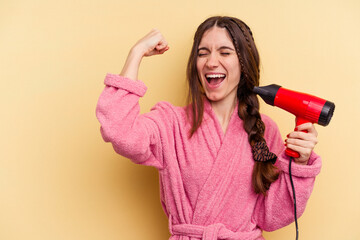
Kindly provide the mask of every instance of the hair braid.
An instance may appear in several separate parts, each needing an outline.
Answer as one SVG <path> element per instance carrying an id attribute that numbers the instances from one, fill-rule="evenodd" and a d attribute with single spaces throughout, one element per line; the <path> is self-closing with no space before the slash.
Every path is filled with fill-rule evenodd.
<path id="1" fill-rule="evenodd" d="M 257 96 L 252 91 L 253 87 L 259 85 L 260 70 L 259 67 L 258 55 L 255 47 L 253 48 L 248 36 L 241 25 L 243 24 L 247 29 L 253 43 L 254 39 L 249 27 L 243 22 L 238 23 L 236 20 L 232 20 L 238 27 L 242 36 L 245 38 L 247 48 L 243 49 L 243 52 L 240 51 L 238 42 L 236 38 L 236 34 L 234 29 L 230 27 L 226 27 L 232 39 L 239 59 L 241 70 L 241 77 L 237 92 L 237 96 L 239 101 L 238 114 L 240 118 L 244 121 L 244 128 L 248 135 L 248 141 L 253 149 L 259 143 L 266 143 L 264 137 L 265 125 L 261 118 L 259 111 L 259 102 Z M 261 162 L 255 161 L 252 178 L 252 182 L 255 193 L 262 193 L 265 195 L 271 184 L 273 182 L 278 178 L 278 173 L 271 161 Z M 250 61 L 243 63 L 246 55 Z M 256 54 L 252 54 L 255 49 Z"/>

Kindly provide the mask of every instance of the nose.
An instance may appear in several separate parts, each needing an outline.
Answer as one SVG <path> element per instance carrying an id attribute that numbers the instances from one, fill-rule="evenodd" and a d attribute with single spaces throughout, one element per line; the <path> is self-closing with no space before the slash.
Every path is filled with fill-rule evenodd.
<path id="1" fill-rule="evenodd" d="M 211 55 L 210 53 L 206 62 L 206 65 L 207 67 L 212 69 L 218 67 L 219 65 L 219 60 L 215 53 L 211 53 Z"/>

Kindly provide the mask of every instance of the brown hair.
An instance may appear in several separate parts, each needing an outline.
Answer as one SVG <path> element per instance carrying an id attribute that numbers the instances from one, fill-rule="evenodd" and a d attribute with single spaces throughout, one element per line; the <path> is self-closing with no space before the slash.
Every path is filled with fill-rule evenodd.
<path id="1" fill-rule="evenodd" d="M 265 141 L 264 136 L 265 125 L 261 119 L 259 111 L 259 102 L 257 96 L 252 92 L 253 86 L 259 86 L 260 68 L 259 70 L 260 60 L 259 55 L 250 28 L 242 21 L 236 18 L 215 16 L 207 19 L 199 26 L 194 36 L 194 40 L 187 67 L 187 76 L 189 87 L 188 101 L 191 105 L 191 111 L 192 127 L 190 130 L 190 136 L 192 136 L 201 124 L 203 116 L 204 104 L 204 92 L 198 75 L 196 63 L 197 63 L 198 49 L 200 42 L 204 33 L 215 26 L 226 29 L 232 40 L 238 56 L 241 69 L 241 75 L 239 84 L 237 89 L 238 107 L 238 115 L 243 121 L 243 126 L 248 135 L 248 140 L 252 148 L 258 142 Z M 252 184 L 255 192 L 265 194 L 269 188 L 271 183 L 277 179 L 279 174 L 276 168 L 271 161 L 261 162 L 255 161 L 252 177 Z"/>

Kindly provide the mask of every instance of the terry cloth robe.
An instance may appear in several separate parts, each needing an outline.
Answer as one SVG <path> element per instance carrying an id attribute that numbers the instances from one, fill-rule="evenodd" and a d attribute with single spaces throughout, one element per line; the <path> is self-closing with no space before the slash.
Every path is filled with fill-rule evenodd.
<path id="1" fill-rule="evenodd" d="M 170 240 L 203 239 L 207 240 L 224 239 L 240 240 L 245 239 L 263 239 L 261 230 L 272 231 L 283 227 L 294 221 L 292 192 L 288 172 L 289 159 L 284 153 L 284 144 L 276 124 L 268 117 L 262 114 L 262 119 L 266 125 L 265 138 L 271 151 L 279 156 L 275 165 L 281 170 L 280 178 L 272 184 L 265 197 L 261 194 L 255 194 L 252 187 L 251 179 L 254 162 L 250 145 L 242 121 L 237 114 L 237 107 L 232 115 L 225 135 L 209 103 L 205 101 L 203 121 L 199 128 L 192 137 L 188 139 L 190 126 L 184 107 L 176 107 L 166 102 L 160 102 L 149 112 L 141 115 L 138 100 L 146 93 L 146 86 L 140 81 L 131 80 L 117 75 L 107 74 L 105 81 L 105 88 L 98 101 L 96 113 L 101 126 L 102 137 L 107 142 L 111 142 L 115 151 L 136 163 L 156 167 L 160 177 L 160 193 L 162 206 L 169 219 Z M 293 181 L 295 185 L 298 217 L 302 214 L 312 191 L 316 175 L 320 172 L 321 159 L 313 152 L 307 165 L 292 164 Z"/>

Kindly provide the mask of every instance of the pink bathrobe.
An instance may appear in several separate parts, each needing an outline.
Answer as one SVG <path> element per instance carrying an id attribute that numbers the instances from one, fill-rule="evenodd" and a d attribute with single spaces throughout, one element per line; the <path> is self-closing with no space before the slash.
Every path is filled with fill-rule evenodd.
<path id="1" fill-rule="evenodd" d="M 162 206 L 169 219 L 169 230 L 171 234 L 170 240 L 185 239 L 203 239 L 207 240 L 224 239 L 263 239 L 261 230 L 272 231 L 283 227 L 294 221 L 292 192 L 288 172 L 289 159 L 284 154 L 284 144 L 276 124 L 268 117 L 262 114 L 262 119 L 266 125 L 265 138 L 271 151 L 278 155 L 276 165 L 281 171 L 279 179 L 271 185 L 266 197 L 261 194 L 255 194 L 252 187 L 251 178 L 254 162 L 251 150 L 243 124 L 235 109 L 231 118 L 225 135 L 209 103 L 205 101 L 203 121 L 200 127 L 192 137 L 188 138 L 191 125 L 188 121 L 183 107 L 176 107 L 166 102 L 160 102 L 148 113 L 139 115 L 139 105 L 138 100 L 146 93 L 146 87 L 141 81 L 134 81 L 117 75 L 107 74 L 105 81 L 106 86 L 99 99 L 96 111 L 97 117 L 100 122 L 103 139 L 107 142 L 111 142 L 116 152 L 130 159 L 137 164 L 152 166 L 158 169 L 160 178 L 160 191 Z M 316 175 L 320 172 L 321 164 L 320 157 L 313 152 L 307 165 L 293 164 L 292 168 L 293 178 L 296 190 L 297 208 L 299 216 L 303 213 L 308 199 L 312 191 Z"/>

